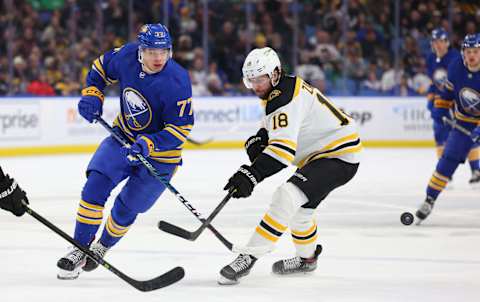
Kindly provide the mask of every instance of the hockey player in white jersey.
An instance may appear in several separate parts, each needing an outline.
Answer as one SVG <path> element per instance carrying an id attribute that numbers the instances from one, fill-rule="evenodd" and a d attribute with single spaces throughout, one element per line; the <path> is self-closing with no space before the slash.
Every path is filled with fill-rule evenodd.
<path id="1" fill-rule="evenodd" d="M 359 156 L 362 146 L 354 121 L 337 107 L 317 89 L 298 77 L 285 75 L 282 70 L 280 61 L 274 49 L 266 47 L 252 50 L 246 58 L 242 69 L 244 84 L 260 98 L 265 108 L 265 115 L 262 128 L 245 143 L 246 150 L 251 161 L 251 165 L 242 165 L 230 179 L 224 189 L 235 189 L 233 198 L 244 198 L 250 196 L 255 186 L 264 179 L 278 172 L 291 163 L 299 168 L 288 180 L 276 189 L 269 209 L 256 228 L 247 245 L 253 254 L 241 254 L 231 263 L 221 269 L 218 281 L 221 285 L 236 284 L 240 278 L 248 274 L 259 257 L 271 250 L 278 239 L 289 227 L 296 250 L 295 257 L 274 262 L 272 269 L 274 274 L 287 274 L 314 271 L 316 267 L 317 258 L 321 251 L 321 245 L 317 245 L 317 227 L 314 217 L 315 210 L 331 191 L 351 180 L 356 173 L 359 165 Z"/>

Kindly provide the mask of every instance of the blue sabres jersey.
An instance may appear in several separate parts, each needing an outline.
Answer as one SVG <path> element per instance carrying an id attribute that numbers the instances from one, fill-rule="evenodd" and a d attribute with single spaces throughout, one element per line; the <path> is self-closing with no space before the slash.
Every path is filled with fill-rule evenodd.
<path id="1" fill-rule="evenodd" d="M 442 58 L 438 58 L 436 54 L 432 52 L 427 58 L 427 71 L 432 83 L 430 86 L 428 91 L 429 95 L 429 99 L 432 99 L 445 89 L 445 83 L 447 79 L 447 72 L 449 64 L 456 59 L 461 57 L 460 53 L 455 49 L 450 48 L 446 54 Z"/>
<path id="2" fill-rule="evenodd" d="M 94 61 L 87 77 L 87 86 L 94 86 L 102 91 L 108 85 L 119 82 L 121 110 L 114 122 L 114 126 L 118 126 L 132 142 L 140 135 L 147 139 L 149 145 L 154 147 L 150 157 L 159 162 L 177 164 L 181 164 L 181 151 L 194 122 L 191 85 L 188 72 L 171 58 L 160 72 L 153 74 L 143 73 L 141 64 L 138 60 L 138 43 L 129 43 L 122 47 L 107 52 Z"/>
<path id="3" fill-rule="evenodd" d="M 464 64 L 462 58 L 458 58 L 451 63 L 448 68 L 448 79 L 445 86 L 446 89 L 441 93 L 440 98 L 435 100 L 435 107 L 443 107 L 442 104 L 446 105 L 453 102 L 454 112 L 455 118 L 462 121 L 475 124 L 480 125 L 480 71 L 474 72 L 470 72 Z"/>

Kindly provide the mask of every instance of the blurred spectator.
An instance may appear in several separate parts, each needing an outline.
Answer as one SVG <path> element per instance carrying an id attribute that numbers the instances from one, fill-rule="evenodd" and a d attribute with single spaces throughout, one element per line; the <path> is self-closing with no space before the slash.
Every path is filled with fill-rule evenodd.
<path id="1" fill-rule="evenodd" d="M 273 46 L 278 52 L 287 72 L 297 70 L 316 86 L 334 94 L 384 94 L 397 93 L 409 94 L 408 87 L 423 95 L 427 83 L 422 59 L 430 49 L 429 34 L 433 28 L 441 26 L 450 30 L 451 45 L 457 49 L 466 33 L 479 32 L 480 6 L 477 2 L 434 0 L 430 1 L 400 0 L 400 40 L 396 42 L 394 23 L 395 7 L 390 0 L 350 0 L 344 12 L 344 1 L 298 1 L 268 0 L 245 1 L 237 0 L 208 1 L 208 31 L 204 38 L 204 2 L 191 0 L 156 0 L 132 1 L 133 9 L 129 10 L 127 0 L 18 0 L 3 2 L 0 6 L 0 27 L 4 43 L 0 43 L 1 70 L 8 74 L 1 77 L 0 93 L 11 95 L 23 95 L 28 93 L 27 88 L 46 76 L 46 80 L 58 95 L 78 95 L 84 84 L 85 74 L 98 54 L 123 44 L 134 38 L 141 24 L 166 21 L 173 38 L 174 58 L 190 72 L 197 95 L 235 95 L 249 93 L 242 85 L 240 72 L 245 55 L 254 47 Z M 108 95 L 119 94 L 118 88 L 109 88 L 104 92 Z M 208 60 L 208 68 L 202 67 L 205 53 Z M 399 57 L 395 58 L 395 46 L 399 46 Z M 293 66 L 295 53 L 298 57 L 297 66 Z M 398 71 L 391 66 L 397 61 Z M 294 36 L 298 42 L 293 46 Z M 209 49 L 203 49 L 205 42 Z"/>
<path id="2" fill-rule="evenodd" d="M 54 96 L 55 92 L 52 86 L 48 83 L 47 78 L 47 76 L 45 72 L 40 72 L 38 77 L 39 78 L 34 80 L 30 83 L 29 84 L 26 89 L 27 93 L 28 93 L 34 96 Z"/>

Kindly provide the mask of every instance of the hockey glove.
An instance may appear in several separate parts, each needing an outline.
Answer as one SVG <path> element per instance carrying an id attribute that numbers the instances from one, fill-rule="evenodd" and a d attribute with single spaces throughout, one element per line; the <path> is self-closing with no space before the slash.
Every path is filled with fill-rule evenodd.
<path id="1" fill-rule="evenodd" d="M 265 128 L 261 128 L 257 133 L 257 134 L 248 138 L 246 142 L 245 143 L 245 148 L 249 158 L 252 163 L 263 151 L 266 147 L 268 144 L 268 133 L 266 129 Z"/>
<path id="2" fill-rule="evenodd" d="M 480 126 L 477 126 L 472 132 L 471 137 L 474 142 L 475 143 L 476 143 L 480 142 Z"/>
<path id="3" fill-rule="evenodd" d="M 262 180 L 259 173 L 253 168 L 247 165 L 242 165 L 236 173 L 231 177 L 226 185 L 225 184 L 224 190 L 229 190 L 232 188 L 235 190 L 231 197 L 238 198 L 244 198 L 250 196 L 255 186 Z"/>
<path id="4" fill-rule="evenodd" d="M 4 174 L 0 167 L 0 208 L 11 212 L 17 216 L 21 216 L 25 213 L 26 209 L 24 205 L 22 204 L 22 200 L 28 204 L 28 200 L 24 191 L 20 188 L 15 180 L 8 175 L 4 175 Z"/>
<path id="5" fill-rule="evenodd" d="M 78 104 L 78 110 L 81 116 L 91 123 L 95 120 L 97 116 L 101 116 L 103 112 L 103 104 L 104 96 L 102 92 L 97 88 L 93 86 L 91 86 L 82 90 L 82 96 Z"/>
<path id="6" fill-rule="evenodd" d="M 137 155 L 141 155 L 146 158 L 148 157 L 153 149 L 153 143 L 149 139 L 144 136 L 138 136 L 137 139 L 134 144 L 132 144 L 130 148 L 127 149 L 127 153 L 126 156 L 128 164 L 132 166 L 137 166 L 141 164 L 141 163 L 138 158 Z"/>

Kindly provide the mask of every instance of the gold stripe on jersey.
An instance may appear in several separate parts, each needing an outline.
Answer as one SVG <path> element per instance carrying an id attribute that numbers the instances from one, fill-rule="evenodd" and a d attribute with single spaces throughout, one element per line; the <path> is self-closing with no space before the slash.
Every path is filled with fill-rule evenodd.
<path id="1" fill-rule="evenodd" d="M 453 101 L 449 100 L 439 99 L 435 99 L 434 102 L 434 107 L 437 108 L 445 108 L 449 109 L 453 107 Z"/>
<path id="2" fill-rule="evenodd" d="M 294 153 L 293 155 L 289 152 L 285 150 L 278 147 L 272 145 L 268 145 L 265 149 L 265 153 L 282 162 L 286 161 L 290 164 L 294 159 Z"/>
<path id="3" fill-rule="evenodd" d="M 478 118 L 469 117 L 463 114 L 457 110 L 456 109 L 454 113 L 455 117 L 455 118 L 459 119 L 459 120 L 480 125 L 480 119 Z"/>
<path id="4" fill-rule="evenodd" d="M 336 140 L 330 143 L 319 151 L 311 154 L 297 164 L 299 168 L 303 167 L 307 163 L 320 158 L 339 156 L 349 153 L 355 153 L 360 151 L 364 148 L 357 133 L 354 133 Z"/>
<path id="5" fill-rule="evenodd" d="M 127 232 L 129 228 L 130 227 L 122 226 L 121 226 L 113 221 L 111 214 L 107 220 L 106 227 L 107 232 L 113 237 L 120 237 L 124 236 Z"/>
<path id="6" fill-rule="evenodd" d="M 168 132 L 174 136 L 183 143 L 186 141 L 186 137 L 188 134 L 188 132 L 186 130 L 180 129 L 177 127 L 171 124 L 167 124 L 169 125 L 162 129 Z M 184 131 L 187 132 L 187 135 L 184 134 Z"/>
<path id="7" fill-rule="evenodd" d="M 480 147 L 476 147 L 471 149 L 468 155 L 468 160 L 471 161 L 480 160 Z"/>
<path id="8" fill-rule="evenodd" d="M 297 147 L 297 144 L 293 141 L 286 139 L 272 139 L 267 143 L 271 144 L 276 143 L 283 145 L 284 145 L 289 148 L 293 149 L 295 151 Z"/>
<path id="9" fill-rule="evenodd" d="M 189 135 L 191 128 L 194 125 L 179 126 L 172 124 L 166 124 L 167 127 L 170 127 L 174 129 L 184 135 L 185 137 Z M 190 128 L 187 127 L 190 126 Z"/>
<path id="10" fill-rule="evenodd" d="M 134 136 L 134 134 L 129 130 L 124 121 L 123 118 L 122 113 L 118 114 L 113 124 L 119 126 L 130 140 L 133 142 L 135 141 Z"/>
<path id="11" fill-rule="evenodd" d="M 296 78 L 295 86 L 294 91 L 294 93 L 292 98 L 294 98 L 298 95 L 300 91 L 301 85 L 303 81 L 301 78 L 297 77 Z"/>

